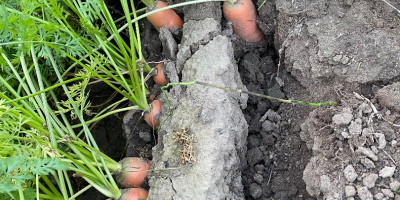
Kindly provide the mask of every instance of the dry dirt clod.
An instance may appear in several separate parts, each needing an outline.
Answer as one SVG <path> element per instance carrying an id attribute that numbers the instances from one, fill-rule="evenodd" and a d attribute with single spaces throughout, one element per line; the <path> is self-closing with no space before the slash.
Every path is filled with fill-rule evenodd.
<path id="1" fill-rule="evenodd" d="M 178 50 L 178 46 L 177 43 L 173 37 L 172 33 L 166 28 L 164 27 L 163 26 L 160 30 L 160 38 L 163 48 L 163 52 L 166 58 L 169 59 L 176 60 L 176 54 Z"/>
<path id="2" fill-rule="evenodd" d="M 395 171 L 396 167 L 389 167 L 388 166 L 384 167 L 379 173 L 379 176 L 383 178 L 385 178 L 392 177 Z"/>
<path id="3" fill-rule="evenodd" d="M 376 193 L 374 196 L 374 199 L 378 200 L 382 200 L 385 196 L 383 193 L 379 192 L 380 193 Z"/>
<path id="4" fill-rule="evenodd" d="M 368 158 L 363 158 L 365 159 L 361 159 L 361 163 L 368 169 L 372 169 L 375 168 L 375 165 L 373 161 L 372 161 Z"/>
<path id="5" fill-rule="evenodd" d="M 330 178 L 326 175 L 322 175 L 321 177 L 320 175 L 320 185 L 321 183 L 320 190 L 324 193 L 329 193 L 327 192 L 331 191 L 331 182 Z"/>
<path id="6" fill-rule="evenodd" d="M 394 198 L 394 196 L 393 192 L 389 189 L 382 189 L 381 191 L 385 196 L 390 198 Z"/>
<path id="7" fill-rule="evenodd" d="M 255 148 L 248 150 L 247 154 L 248 162 L 250 166 L 253 166 L 258 163 L 264 159 L 264 157 L 263 153 L 259 147 Z"/>
<path id="8" fill-rule="evenodd" d="M 174 141 L 171 135 L 177 127 L 189 127 L 194 139 L 193 144 L 196 155 L 196 162 L 188 166 L 181 167 L 175 170 L 164 170 L 160 173 L 150 173 L 149 178 L 149 184 L 151 188 L 148 199 L 177 199 L 244 199 L 243 187 L 241 177 L 242 166 L 245 166 L 245 156 L 247 152 L 246 144 L 247 133 L 247 124 L 239 104 L 240 94 L 224 92 L 218 89 L 196 85 L 191 85 L 184 88 L 179 99 L 175 99 L 174 108 L 170 116 L 158 133 L 158 144 L 153 149 L 153 165 L 164 168 L 166 160 L 171 167 L 179 165 L 179 158 L 177 158 L 177 141 L 186 141 L 187 139 L 176 137 Z M 177 73 L 181 72 L 181 82 L 190 82 L 196 80 L 236 89 L 244 89 L 241 81 L 233 55 L 232 44 L 228 38 L 223 36 L 216 36 L 212 34 L 213 30 L 220 32 L 219 28 L 211 30 L 210 21 L 215 25 L 220 25 L 219 20 L 204 19 L 206 20 L 190 20 L 186 22 L 183 31 L 183 36 L 177 57 L 181 65 Z M 183 52 L 182 47 L 187 45 L 189 53 L 193 54 L 186 59 L 182 59 L 179 52 Z M 168 95 L 171 100 L 176 96 Z M 211 35 L 203 35 L 203 33 L 211 33 Z M 188 146 L 182 145 L 189 150 Z M 208 40 L 203 40 L 205 36 Z M 182 151 L 179 153 L 187 153 Z"/>
<path id="9" fill-rule="evenodd" d="M 351 185 L 347 185 L 345 188 L 345 194 L 347 198 L 350 197 L 354 197 L 356 195 L 356 191 L 355 187 Z"/>
<path id="10" fill-rule="evenodd" d="M 350 123 L 353 118 L 353 116 L 350 109 L 343 109 L 345 110 L 341 113 L 334 115 L 332 119 L 333 122 L 338 125 L 346 125 Z"/>
<path id="11" fill-rule="evenodd" d="M 276 128 L 276 124 L 275 124 L 268 120 L 265 120 L 262 124 L 262 130 L 266 132 L 272 131 Z"/>
<path id="12" fill-rule="evenodd" d="M 250 194 L 253 198 L 257 199 L 257 198 L 261 197 L 262 193 L 262 189 L 258 184 L 254 183 L 252 183 L 249 188 Z"/>
<path id="13" fill-rule="evenodd" d="M 355 171 L 354 167 L 352 165 L 348 165 L 344 170 L 344 175 L 347 181 L 352 182 L 354 182 L 358 176 L 356 172 Z"/>
<path id="14" fill-rule="evenodd" d="M 360 135 L 362 131 L 362 127 L 361 123 L 357 123 L 356 121 L 352 121 L 349 126 L 348 129 L 349 129 L 349 133 L 352 135 Z"/>
<path id="15" fill-rule="evenodd" d="M 267 109 L 269 110 L 264 114 L 265 115 L 261 117 L 260 122 L 262 122 L 266 120 L 267 119 L 273 122 L 279 122 L 281 120 L 281 116 L 276 112 L 271 109 Z"/>
<path id="16" fill-rule="evenodd" d="M 378 178 L 378 175 L 376 174 L 367 174 L 365 178 L 364 176 L 363 183 L 363 185 L 367 187 L 367 188 L 371 188 L 375 186 L 375 183 Z"/>
<path id="17" fill-rule="evenodd" d="M 400 182 L 396 181 L 394 181 L 390 183 L 390 189 L 393 191 L 399 190 L 400 186 Z"/>
<path id="18" fill-rule="evenodd" d="M 377 98 L 382 106 L 390 108 L 394 108 L 395 110 L 400 111 L 400 92 L 398 89 L 400 85 L 400 82 L 395 82 L 395 83 L 388 85 L 378 90 L 376 94 L 377 96 Z"/>
<path id="19" fill-rule="evenodd" d="M 384 149 L 387 143 L 385 137 L 385 135 L 381 133 L 377 133 L 377 135 L 376 135 L 378 139 L 378 145 L 379 143 L 378 148 L 380 149 Z"/>
<path id="20" fill-rule="evenodd" d="M 148 142 L 150 142 L 152 138 L 151 139 L 152 135 L 148 132 L 142 131 L 139 132 L 139 137 L 145 141 Z"/>
<path id="21" fill-rule="evenodd" d="M 358 187 L 357 189 L 357 193 L 360 198 L 360 199 L 367 200 L 373 200 L 373 196 L 370 191 L 369 191 L 367 187 Z"/>
<path id="22" fill-rule="evenodd" d="M 397 141 L 396 140 L 392 140 L 390 143 L 392 147 L 395 147 L 397 145 Z"/>
<path id="23" fill-rule="evenodd" d="M 260 183 L 258 184 L 262 184 L 262 183 L 264 179 L 262 175 L 258 173 L 255 173 L 253 177 L 255 182 Z"/>
<path id="24" fill-rule="evenodd" d="M 357 150 L 357 152 L 361 153 L 366 156 L 370 158 L 374 161 L 378 161 L 378 157 L 374 154 L 370 148 L 361 147 L 359 146 Z"/>

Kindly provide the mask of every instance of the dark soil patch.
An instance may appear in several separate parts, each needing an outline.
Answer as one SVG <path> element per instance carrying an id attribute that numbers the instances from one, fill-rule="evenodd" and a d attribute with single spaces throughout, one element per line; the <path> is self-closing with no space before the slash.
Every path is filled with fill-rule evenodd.
<path id="1" fill-rule="evenodd" d="M 159 39 L 159 34 L 147 21 L 143 21 L 143 51 L 148 62 L 158 62 L 167 57 L 177 72 L 171 81 L 182 81 L 182 69 L 185 65 L 179 60 L 186 60 L 220 34 L 231 37 L 234 50 L 234 58 L 237 62 L 241 80 L 249 91 L 281 98 L 315 101 L 335 100 L 339 103 L 337 107 L 312 108 L 307 106 L 280 103 L 276 101 L 254 97 L 248 97 L 247 108 L 242 111 L 248 125 L 247 152 L 244 159 L 240 160 L 244 198 L 249 200 L 272 199 L 320 199 L 369 198 L 369 194 L 374 195 L 376 199 L 393 198 L 391 192 L 400 188 L 398 170 L 389 176 L 381 175 L 381 170 L 390 170 L 399 164 L 398 147 L 398 129 L 394 124 L 398 123 L 399 101 L 397 87 L 398 75 L 398 45 L 393 45 L 400 34 L 398 28 L 399 20 L 392 11 L 377 0 L 371 2 L 357 1 L 290 1 L 268 1 L 259 11 L 259 25 L 266 37 L 262 43 L 253 45 L 244 43 L 233 36 L 228 24 L 222 19 L 214 32 L 210 32 L 205 39 L 183 38 L 181 32 L 173 36 L 181 51 L 186 44 L 186 53 L 191 54 L 186 58 L 174 57 L 169 50 L 162 47 L 169 41 Z M 169 132 L 156 132 L 148 127 L 141 118 L 141 112 L 126 114 L 124 123 L 125 134 L 118 133 L 118 139 L 124 134 L 128 141 L 126 156 L 142 156 L 150 159 L 158 156 L 165 146 L 177 144 L 163 144 Z M 122 122 L 120 116 L 101 121 L 94 132 L 102 147 L 108 154 L 119 160 L 121 146 L 127 146 L 120 141 L 113 144 L 115 135 L 109 134 L 114 130 L 122 130 L 111 126 Z M 185 92 L 185 86 L 172 91 L 171 102 L 174 110 Z M 201 13 L 195 13 L 199 15 L 186 15 L 185 21 L 195 26 L 201 17 Z M 166 184 L 175 184 L 168 176 L 182 176 L 184 171 L 176 170 L 163 177 Z M 370 122 L 372 105 L 376 106 L 377 110 L 384 118 Z M 371 104 L 365 99 L 356 99 L 351 92 L 356 91 L 371 100 Z M 177 122 L 166 127 L 170 129 L 189 122 Z M 162 169 L 171 167 L 169 160 L 164 160 Z M 337 116 L 351 116 L 350 120 L 343 122 Z M 211 12 L 215 19 L 222 16 L 218 12 Z M 159 88 L 153 87 L 152 92 L 160 94 Z M 194 8 L 188 7 L 180 11 L 184 13 Z M 370 178 L 377 177 L 373 187 Z M 191 165 L 177 166 L 186 169 Z M 172 186 L 171 194 L 177 192 Z M 211 5 L 219 9 L 218 3 Z M 354 173 L 349 172 L 350 167 L 354 169 Z M 109 148 L 111 144 L 118 147 Z M 351 176 L 358 177 L 354 181 Z M 199 110 L 189 110 L 194 113 Z M 192 27 L 185 27 L 188 31 Z"/>
<path id="2" fill-rule="evenodd" d="M 96 123 L 90 125 L 89 127 L 94 138 L 95 139 L 100 150 L 114 160 L 118 161 L 125 157 L 126 153 L 126 140 L 124 137 L 123 130 L 121 125 L 123 122 L 124 113 L 120 113 L 118 114 L 109 116 L 101 120 Z M 107 107 L 121 98 L 121 95 L 117 95 L 113 98 L 109 98 L 116 94 L 114 90 L 104 83 L 99 82 L 88 86 L 86 91 L 90 93 L 89 100 L 92 105 L 90 109 L 92 113 L 96 113 Z M 77 199 L 105 199 L 106 197 L 93 188 L 92 188 L 87 191 L 78 197 Z M 88 184 L 82 179 L 78 177 L 74 179 L 77 189 L 82 189 Z M 118 107 L 125 106 L 123 105 L 119 105 Z"/>
<path id="3" fill-rule="evenodd" d="M 289 105 L 282 105 L 278 102 L 251 96 L 248 101 L 247 108 L 243 111 L 249 127 L 249 135 L 247 139 L 247 144 L 248 151 L 242 173 L 242 181 L 244 188 L 245 199 L 266 199 L 270 198 L 281 199 L 302 199 L 311 197 L 307 193 L 302 177 L 302 173 L 311 155 L 304 142 L 299 137 L 300 130 L 299 126 L 311 109 L 303 106 Z M 238 62 L 241 79 L 249 91 L 281 98 L 286 98 L 285 89 L 292 92 L 291 96 L 296 96 L 304 90 L 290 75 L 283 71 L 278 75 L 278 53 L 274 47 L 274 33 L 276 13 L 273 1 L 269 1 L 260 12 L 260 26 L 266 35 L 265 42 L 260 46 L 246 44 L 239 40 L 233 40 L 235 58 Z M 140 113 L 135 113 L 125 124 L 130 127 L 128 151 L 127 155 L 152 157 L 149 153 L 150 148 L 154 143 L 155 133 L 140 121 Z M 156 62 L 162 60 L 163 54 L 162 45 L 159 41 L 158 34 L 149 23 L 143 21 L 144 27 L 142 37 L 144 53 L 148 61 Z"/>

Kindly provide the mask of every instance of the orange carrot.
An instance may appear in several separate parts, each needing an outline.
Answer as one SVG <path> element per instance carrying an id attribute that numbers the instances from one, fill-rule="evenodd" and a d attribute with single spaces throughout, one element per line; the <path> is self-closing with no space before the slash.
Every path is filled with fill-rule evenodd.
<path id="1" fill-rule="evenodd" d="M 150 161 L 146 159 L 142 158 L 134 157 L 127 157 L 120 161 L 121 165 L 121 171 L 117 176 L 117 180 L 120 185 L 124 187 L 140 187 L 145 178 L 148 174 L 148 171 L 145 171 L 150 169 Z"/>
<path id="2" fill-rule="evenodd" d="M 158 100 L 154 100 L 151 104 L 151 108 L 150 112 L 145 113 L 144 118 L 148 125 L 149 124 L 152 128 L 156 129 L 160 125 L 160 121 L 158 118 L 161 111 L 162 102 Z"/>
<path id="3" fill-rule="evenodd" d="M 133 200 L 146 199 L 148 197 L 148 193 L 145 189 L 139 188 L 128 188 L 130 189 L 125 189 L 121 190 L 122 195 L 121 196 L 119 199 L 120 200 Z"/>
<path id="4" fill-rule="evenodd" d="M 147 18 L 151 23 L 158 31 L 162 27 L 166 27 L 170 30 L 176 27 L 182 29 L 183 27 L 183 20 L 171 9 L 166 9 L 168 10 L 161 11 L 147 16 Z M 163 8 L 167 6 L 167 4 L 161 1 L 155 1 L 154 4 L 156 5 L 152 8 L 148 9 L 148 12 L 151 11 L 161 8 Z"/>
<path id="5" fill-rule="evenodd" d="M 260 42 L 263 38 L 263 34 L 256 23 L 256 12 L 255 7 L 251 0 L 232 0 L 233 4 L 225 1 L 223 5 L 223 10 L 225 18 L 233 24 L 233 29 L 235 33 L 241 38 L 247 42 Z"/>
<path id="6" fill-rule="evenodd" d="M 167 85 L 167 81 L 165 76 L 163 67 L 163 63 L 160 63 L 155 66 L 155 67 L 157 70 L 157 74 L 154 76 L 153 77 L 154 82 L 160 85 L 165 86 Z"/>
<path id="7" fill-rule="evenodd" d="M 151 94 L 149 98 L 150 101 L 152 101 L 157 97 L 156 94 Z"/>

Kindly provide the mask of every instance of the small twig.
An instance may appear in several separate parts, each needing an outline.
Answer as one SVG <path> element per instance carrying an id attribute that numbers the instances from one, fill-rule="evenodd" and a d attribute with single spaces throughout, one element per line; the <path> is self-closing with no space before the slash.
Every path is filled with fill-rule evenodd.
<path id="1" fill-rule="evenodd" d="M 357 67 L 357 71 L 361 68 L 362 62 L 359 62 L 358 66 Z"/>
<path id="2" fill-rule="evenodd" d="M 101 82 L 105 82 L 103 80 L 97 79 L 97 80 L 89 82 L 88 85 L 90 85 Z M 109 81 L 110 83 L 119 84 L 121 84 L 115 81 Z M 111 80 L 113 79 L 107 78 L 104 79 L 107 80 Z"/>
<path id="3" fill-rule="evenodd" d="M 338 154 L 339 150 L 338 149 L 335 153 L 335 158 L 336 158 L 342 161 L 343 163 L 344 161 L 344 160 L 338 156 Z"/>
<path id="4" fill-rule="evenodd" d="M 268 186 L 271 180 L 273 171 L 273 167 L 272 166 L 271 171 L 267 182 L 267 186 Z"/>
<path id="5" fill-rule="evenodd" d="M 331 127 L 332 129 L 332 125 L 327 125 L 322 127 L 317 131 L 320 131 L 328 127 Z"/>
<path id="6" fill-rule="evenodd" d="M 381 119 L 393 126 L 398 127 L 400 127 L 400 125 L 399 124 L 395 124 L 391 122 L 386 119 L 378 112 L 376 108 L 370 100 L 362 95 L 359 94 L 355 92 L 353 92 L 356 98 L 362 100 L 367 101 L 368 105 L 370 106 L 373 111 L 373 113 L 369 116 L 368 125 L 372 122 L 374 117 L 377 116 L 378 119 Z"/>
<path id="7" fill-rule="evenodd" d="M 153 67 L 149 73 L 148 73 L 144 79 L 144 83 L 145 82 L 151 77 L 154 75 L 157 75 L 152 73 L 154 72 L 152 71 L 156 71 L 155 67 L 154 69 Z"/>
<path id="8" fill-rule="evenodd" d="M 382 149 L 382 150 L 391 160 L 394 164 L 396 166 L 397 166 L 396 162 L 394 160 L 386 151 Z"/>
<path id="9" fill-rule="evenodd" d="M 170 61 L 171 60 L 163 59 L 165 60 L 157 61 L 150 61 L 146 63 L 148 64 L 157 64 Z"/>
<path id="10" fill-rule="evenodd" d="M 381 0 L 384 2 L 389 6 L 399 13 L 400 15 L 400 10 L 398 9 L 394 6 L 385 0 Z"/>

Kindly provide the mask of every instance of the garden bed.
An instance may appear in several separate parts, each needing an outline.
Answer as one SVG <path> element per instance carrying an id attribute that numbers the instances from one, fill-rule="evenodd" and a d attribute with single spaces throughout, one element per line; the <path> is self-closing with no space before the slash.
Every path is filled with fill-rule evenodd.
<path id="1" fill-rule="evenodd" d="M 266 0 L 258 0 L 255 5 L 263 5 L 258 11 L 257 23 L 264 34 L 264 40 L 254 43 L 246 43 L 234 33 L 232 24 L 223 17 L 221 2 L 212 2 L 189 5 L 175 9 L 185 22 L 182 30 L 161 28 L 159 32 L 146 20 L 140 20 L 141 49 L 136 47 L 137 41 L 124 42 L 139 30 L 139 24 L 119 33 L 116 26 L 107 30 L 111 33 L 96 32 L 93 25 L 107 24 L 106 21 L 129 15 L 126 1 L 125 10 L 119 5 L 108 1 L 112 16 L 102 6 L 102 13 L 107 19 L 84 24 L 82 19 L 65 17 L 64 22 L 82 23 L 85 39 L 76 38 L 58 49 L 55 58 L 65 59 L 65 54 L 85 69 L 74 80 L 82 86 L 93 80 L 99 81 L 86 87 L 92 107 L 86 112 L 84 93 L 71 87 L 49 89 L 39 96 L 19 97 L 44 89 L 41 80 L 35 81 L 42 64 L 52 66 L 57 72 L 57 65 L 47 44 L 60 45 L 49 36 L 60 34 L 65 39 L 73 28 L 60 25 L 60 32 L 44 29 L 50 38 L 42 37 L 36 47 L 27 41 L 27 48 L 14 42 L 1 55 L 7 65 L 12 66 L 11 57 L 17 63 L 33 62 L 28 70 L 23 63 L 23 79 L 17 77 L 7 89 L 23 106 L 2 94 L 3 101 L 15 107 L 10 117 L 27 115 L 21 127 L 35 128 L 17 136 L 31 144 L 27 135 L 32 134 L 40 148 L 36 148 L 37 155 L 60 156 L 51 162 L 66 161 L 61 167 L 76 172 L 49 175 L 51 179 L 39 184 L 61 187 L 63 194 L 57 193 L 59 188 L 45 192 L 44 196 L 62 196 L 75 195 L 74 191 L 90 189 L 77 197 L 80 199 L 105 199 L 105 194 L 112 198 L 120 198 L 120 184 L 114 182 L 113 177 L 120 172 L 118 161 L 125 157 L 143 157 L 151 160 L 151 170 L 142 187 L 150 191 L 148 199 L 246 199 L 250 200 L 275 199 L 400 199 L 400 174 L 397 167 L 400 163 L 399 123 L 400 99 L 399 87 L 400 59 L 400 18 L 399 3 L 391 5 L 381 0 L 364 1 L 352 0 L 331 1 L 325 0 Z M 150 128 L 143 119 L 143 111 L 149 111 L 147 96 L 163 101 L 160 129 Z M 182 83 L 170 85 L 162 94 L 161 87 L 149 79 L 144 86 L 142 79 L 155 65 L 162 62 L 170 83 Z M 51 19 L 47 21 L 32 17 L 26 21 L 34 28 L 47 24 L 56 25 L 61 22 Z M 249 95 L 248 91 L 283 99 L 297 99 L 290 103 Z M 35 190 L 25 190 L 21 184 L 13 192 L 19 191 L 19 195 L 26 195 Z M 47 13 L 63 18 L 63 12 L 57 7 Z M 92 124 L 84 121 L 91 118 L 90 114 L 96 114 L 101 120 Z M 18 88 L 16 80 L 21 82 L 25 92 L 13 92 L 13 87 Z M 103 119 L 102 110 L 119 111 Z M 89 8 L 90 3 L 78 5 L 80 13 Z M 104 43 L 107 34 L 113 34 L 117 39 Z M 78 63 L 74 58 L 89 53 L 90 59 L 82 58 Z M 104 55 L 100 56 L 91 50 L 93 44 Z M 58 169 L 49 165 L 49 172 L 41 172 L 44 176 Z M 71 86 L 57 73 L 58 82 Z M 19 58 L 12 53 L 17 50 L 25 51 Z M 60 105 L 53 89 L 61 100 L 71 100 Z M 58 113 L 49 113 L 47 108 L 60 109 Z M 78 105 L 82 106 L 80 115 L 74 115 Z M 88 144 L 95 140 L 100 151 Z M 13 41 L 12 35 L 5 34 L 3 39 Z M 72 180 L 65 186 L 59 181 L 65 179 Z M 200 81 L 208 84 L 187 84 L 193 81 Z M 120 74 L 122 69 L 136 75 Z M 44 101 L 52 96 L 54 105 Z M 34 100 L 40 103 L 33 105 L 24 101 Z M 337 103 L 311 104 L 306 102 L 330 102 Z M 75 45 L 81 49 L 67 53 Z M 8 107 L 0 105 L 0 111 L 6 112 Z M 24 176 L 33 187 L 32 177 Z M 20 13 L 14 9 L 13 16 L 19 18 Z M 116 98 L 110 98 L 118 89 L 119 93 Z M 88 181 L 97 186 L 89 189 Z M 140 58 L 130 59 L 137 52 Z M 100 75 L 91 69 L 103 70 Z M 49 43 L 41 43 L 43 39 L 49 39 Z M 104 158 L 108 163 L 98 164 Z M 75 131 L 80 131 L 80 136 L 75 136 Z M 142 64 L 143 59 L 151 65 Z M 45 81 L 46 88 L 52 85 Z M 115 65 L 115 70 L 107 67 Z M 58 150 L 56 154 L 49 150 Z M 39 56 L 40 62 L 34 60 Z"/>
<path id="2" fill-rule="evenodd" d="M 398 80 L 398 46 L 396 42 L 400 31 L 396 27 L 399 21 L 398 14 L 382 1 L 365 2 L 295 1 L 268 1 L 259 11 L 259 25 L 266 37 L 264 41 L 257 44 L 247 44 L 235 37 L 229 25 L 221 16 L 219 3 L 195 5 L 183 9 L 185 23 L 181 39 L 175 40 L 178 44 L 175 53 L 166 39 L 152 49 L 147 49 L 148 55 L 164 55 L 170 62 L 167 68 L 171 81 L 175 82 L 201 80 L 236 89 L 246 88 L 251 91 L 281 98 L 298 99 L 313 102 L 334 100 L 339 103 L 335 106 L 325 106 L 317 109 L 303 105 L 285 104 L 257 97 L 249 97 L 245 105 L 246 98 L 242 95 L 202 86 L 174 86 L 168 91 L 172 114 L 156 135 L 157 143 L 152 152 L 154 172 L 150 173 L 150 199 L 170 198 L 179 199 L 196 198 L 229 199 L 309 199 L 318 198 L 338 199 L 351 197 L 363 199 L 368 190 L 372 195 L 392 197 L 397 189 L 397 171 L 388 177 L 378 175 L 384 167 L 395 167 L 397 162 L 397 127 L 390 124 L 396 122 L 397 111 L 393 103 L 381 102 L 397 102 L 394 91 L 387 89 L 380 92 L 379 101 L 375 98 L 379 89 Z M 173 139 L 176 132 L 186 130 L 193 139 L 194 161 L 181 163 L 179 151 L 183 146 Z M 377 118 L 368 123 L 372 108 L 361 99 L 356 99 L 352 92 L 356 92 L 371 100 L 388 122 Z M 371 149 L 378 156 L 378 160 L 373 160 L 374 167 L 366 166 L 365 160 L 370 158 L 361 151 L 365 149 Z M 353 165 L 357 180 L 348 180 L 348 167 Z M 346 123 L 336 119 L 345 113 L 352 116 Z M 379 137 L 383 134 L 388 145 L 378 147 Z M 376 184 L 368 182 L 369 178 L 377 174 Z M 168 109 L 165 104 L 161 119 L 165 119 Z M 168 38 L 168 33 L 160 32 L 160 38 Z M 204 15 L 200 13 L 191 10 L 202 8 Z M 357 192 L 354 196 L 351 192 L 352 188 Z M 239 81 L 236 71 L 241 75 Z M 154 61 L 161 58 L 153 57 Z"/>

